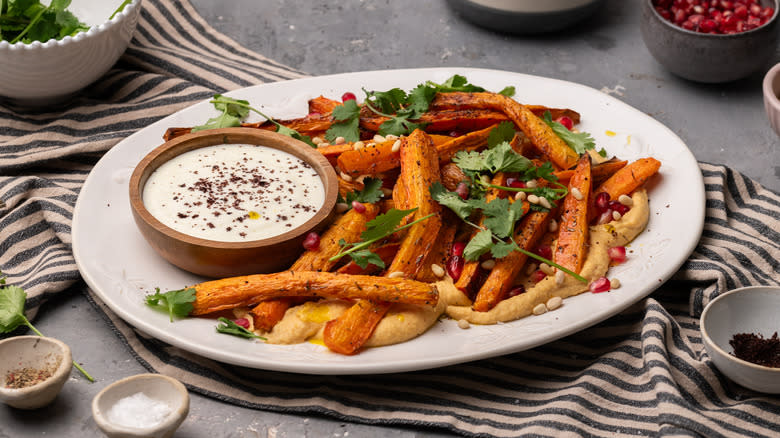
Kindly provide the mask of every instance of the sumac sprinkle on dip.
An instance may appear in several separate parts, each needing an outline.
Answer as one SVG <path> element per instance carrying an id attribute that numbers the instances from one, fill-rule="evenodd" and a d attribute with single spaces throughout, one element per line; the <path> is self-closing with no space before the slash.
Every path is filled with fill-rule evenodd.
<path id="1" fill-rule="evenodd" d="M 776 331 L 771 338 L 764 338 L 762 334 L 748 333 L 735 334 L 729 342 L 734 350 L 733 355 L 740 359 L 763 366 L 775 368 L 780 368 L 780 340 Z"/>

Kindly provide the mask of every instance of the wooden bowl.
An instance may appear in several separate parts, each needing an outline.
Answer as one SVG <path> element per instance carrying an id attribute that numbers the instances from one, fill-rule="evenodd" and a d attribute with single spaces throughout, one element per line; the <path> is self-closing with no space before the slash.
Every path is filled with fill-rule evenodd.
<path id="1" fill-rule="evenodd" d="M 200 275 L 214 278 L 275 272 L 287 269 L 303 250 L 302 243 L 308 232 L 321 232 L 328 226 L 335 214 L 334 208 L 338 194 L 338 181 L 335 171 L 326 158 L 315 149 L 300 141 L 271 131 L 249 128 L 222 128 L 190 133 L 166 142 L 149 153 L 136 167 L 130 180 L 129 193 L 132 212 L 136 223 L 143 236 L 156 252 L 169 262 L 182 269 Z M 204 239 L 185 234 L 165 225 L 148 211 L 143 202 L 143 190 L 150 175 L 164 163 L 183 153 L 201 148 L 222 144 L 240 144 L 261 145 L 287 152 L 310 164 L 322 179 L 325 191 L 324 205 L 308 221 L 279 235 L 263 239 L 243 242 L 226 242 Z"/>

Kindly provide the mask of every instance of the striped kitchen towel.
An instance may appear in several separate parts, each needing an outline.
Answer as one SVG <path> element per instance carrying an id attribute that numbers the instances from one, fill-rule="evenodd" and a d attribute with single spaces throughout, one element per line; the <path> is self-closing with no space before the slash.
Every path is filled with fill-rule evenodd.
<path id="1" fill-rule="evenodd" d="M 705 230 L 697 248 L 675 277 L 652 295 L 607 321 L 563 339 L 532 350 L 476 362 L 416 372 L 363 376 L 310 376 L 249 369 L 223 364 L 174 348 L 125 324 L 85 287 L 85 294 L 145 368 L 178 378 L 200 394 L 245 407 L 289 413 L 320 414 L 347 421 L 434 429 L 466 436 L 504 437 L 537 435 L 614 436 L 775 436 L 780 428 L 780 398 L 751 392 L 730 382 L 717 371 L 703 349 L 696 318 L 709 300 L 732 288 L 747 285 L 780 284 L 780 195 L 723 166 L 702 163 L 707 199 Z M 113 70 L 67 105 L 42 113 L 0 103 L 0 228 L 0 268 L 11 282 L 28 290 L 28 308 L 37 309 L 46 299 L 81 280 L 71 253 L 70 223 L 75 202 L 84 179 L 101 155 L 126 136 L 167 115 L 219 92 L 254 84 L 300 77 L 301 73 L 242 48 L 207 25 L 186 1 L 144 0 L 140 25 L 131 46 Z"/>

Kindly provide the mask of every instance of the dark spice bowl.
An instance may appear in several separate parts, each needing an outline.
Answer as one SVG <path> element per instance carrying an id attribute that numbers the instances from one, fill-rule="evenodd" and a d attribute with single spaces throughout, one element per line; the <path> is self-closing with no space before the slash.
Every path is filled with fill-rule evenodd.
<path id="1" fill-rule="evenodd" d="M 642 13 L 640 27 L 644 43 L 654 58 L 671 72 L 685 79 L 705 83 L 720 83 L 732 81 L 746 77 L 756 72 L 766 65 L 776 48 L 778 36 L 778 0 L 761 0 L 762 6 L 772 6 L 775 10 L 774 15 L 760 27 L 742 32 L 731 34 L 711 34 L 687 30 L 663 18 L 653 6 L 653 0 L 642 0 Z"/>
<path id="2" fill-rule="evenodd" d="M 736 334 L 761 335 L 765 341 L 770 339 L 775 332 L 780 332 L 777 314 L 780 310 L 780 287 L 762 286 L 755 286 L 732 290 L 716 298 L 705 307 L 700 319 L 700 327 L 705 348 L 707 353 L 715 365 L 722 373 L 735 382 L 747 388 L 764 393 L 780 394 L 780 368 L 764 366 L 738 358 L 732 354 L 733 349 L 730 343 Z"/>
<path id="3" fill-rule="evenodd" d="M 166 260 L 179 268 L 203 276 L 216 278 L 281 271 L 290 266 L 303 250 L 302 242 L 309 232 L 320 232 L 326 228 L 335 215 L 335 205 L 338 194 L 338 179 L 334 169 L 325 157 L 315 149 L 300 141 L 271 131 L 249 128 L 224 128 L 196 132 L 177 137 L 156 148 L 141 160 L 131 176 L 129 190 L 131 209 L 136 223 L 141 233 L 154 250 Z M 321 176 L 325 192 L 324 204 L 308 221 L 279 235 L 263 239 L 243 242 L 227 242 L 204 239 L 185 234 L 165 225 L 152 215 L 143 203 L 143 191 L 148 178 L 162 164 L 183 153 L 197 149 L 222 144 L 243 144 L 267 146 L 294 155 L 309 164 Z"/>

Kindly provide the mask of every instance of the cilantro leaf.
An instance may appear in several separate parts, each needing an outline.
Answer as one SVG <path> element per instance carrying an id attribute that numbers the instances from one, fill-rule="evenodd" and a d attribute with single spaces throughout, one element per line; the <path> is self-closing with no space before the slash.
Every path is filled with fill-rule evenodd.
<path id="1" fill-rule="evenodd" d="M 493 234 L 500 238 L 505 238 L 510 236 L 514 230 L 515 224 L 524 214 L 522 202 L 517 202 L 511 203 L 507 198 L 497 198 L 486 204 L 483 213 L 486 216 L 483 223 Z"/>
<path id="2" fill-rule="evenodd" d="M 242 100 L 233 98 L 219 94 L 215 94 L 213 98 L 213 102 L 215 109 L 219 110 L 238 118 L 243 119 L 248 116 L 250 111 L 249 106 L 249 102 L 246 100 Z"/>
<path id="3" fill-rule="evenodd" d="M 13 331 L 20 325 L 26 324 L 27 320 L 24 314 L 24 310 L 26 294 L 22 288 L 14 286 L 5 286 L 0 289 L 0 333 L 7 333 Z"/>
<path id="4" fill-rule="evenodd" d="M 266 338 L 259 336 L 245 328 L 235 323 L 235 322 L 224 317 L 221 317 L 217 320 L 221 323 L 216 326 L 216 331 L 223 334 L 227 334 L 244 338 L 251 339 L 255 338 L 265 340 Z"/>
<path id="5" fill-rule="evenodd" d="M 497 93 L 508 97 L 512 97 L 516 94 L 516 90 L 514 86 L 508 86 Z"/>
<path id="6" fill-rule="evenodd" d="M 167 311 L 172 323 L 175 317 L 185 317 L 189 315 L 193 308 L 192 304 L 196 298 L 196 292 L 194 288 L 189 288 L 161 293 L 158 287 L 155 292 L 157 293 L 145 296 L 145 303 L 151 307 Z"/>
<path id="7" fill-rule="evenodd" d="M 380 200 L 384 195 L 382 188 L 383 181 L 379 178 L 372 178 L 368 177 L 363 180 L 363 189 L 359 191 L 354 191 L 348 192 L 344 201 L 348 204 L 351 204 L 353 200 L 363 203 L 370 203 L 372 204 Z"/>
<path id="8" fill-rule="evenodd" d="M 508 121 L 505 121 L 500 123 L 494 128 L 490 131 L 487 142 L 488 148 L 492 148 L 503 142 L 511 142 L 516 132 L 513 123 Z"/>
<path id="9" fill-rule="evenodd" d="M 332 114 L 335 121 L 326 132 L 325 136 L 326 140 L 333 142 L 338 137 L 342 137 L 349 142 L 355 142 L 360 139 L 359 132 L 359 122 L 360 108 L 355 101 L 350 99 L 333 109 Z"/>
<path id="10" fill-rule="evenodd" d="M 501 142 L 492 148 L 484 150 L 480 152 L 468 151 L 460 151 L 451 159 L 463 170 L 469 170 L 478 172 L 482 172 L 486 171 L 494 174 L 498 172 L 524 172 L 533 166 L 531 161 L 513 150 L 508 142 Z"/>
<path id="11" fill-rule="evenodd" d="M 463 200 L 457 193 L 448 191 L 438 180 L 429 189 L 432 198 L 440 204 L 449 208 L 463 220 L 467 220 L 471 215 L 475 209 L 480 207 L 485 202 L 480 202 L 476 200 Z"/>
<path id="12" fill-rule="evenodd" d="M 435 96 L 437 91 L 435 88 L 429 87 L 421 84 L 410 92 L 408 96 L 408 105 L 407 109 L 411 110 L 410 118 L 415 119 L 421 117 L 424 113 L 428 111 L 430 103 L 431 103 Z"/>
<path id="13" fill-rule="evenodd" d="M 486 90 L 482 87 L 471 84 L 468 81 L 464 76 L 456 74 L 446 80 L 441 84 L 437 84 L 431 81 L 426 82 L 427 85 L 435 87 L 438 92 L 483 92 Z"/>
<path id="14" fill-rule="evenodd" d="M 551 115 L 549 111 L 545 111 L 542 118 L 545 122 L 553 131 L 557 135 L 578 154 L 583 154 L 589 149 L 595 149 L 595 141 L 588 132 L 583 132 L 576 133 L 568 130 L 564 125 L 551 119 Z"/>
<path id="15" fill-rule="evenodd" d="M 241 125 L 241 120 L 238 118 L 225 112 L 220 115 L 209 119 L 202 125 L 194 126 L 191 130 L 191 132 L 195 132 L 204 130 L 213 129 L 232 127 L 237 127 Z"/>
<path id="16" fill-rule="evenodd" d="M 376 254 L 367 249 L 351 252 L 349 255 L 354 262 L 363 269 L 367 268 L 368 264 L 372 264 L 376 266 L 381 269 L 383 269 L 386 267 L 384 261 Z"/>
<path id="17" fill-rule="evenodd" d="M 367 96 L 366 101 L 370 103 L 371 106 L 386 114 L 392 114 L 404 108 L 404 106 L 407 102 L 407 96 L 406 92 L 399 88 L 394 88 L 384 92 L 378 91 L 365 91 Z"/>
<path id="18" fill-rule="evenodd" d="M 518 248 L 516 244 L 512 241 L 507 243 L 500 241 L 493 244 L 490 249 L 491 254 L 495 259 L 500 259 L 505 257 Z"/>
<path id="19" fill-rule="evenodd" d="M 383 214 L 379 215 L 375 218 L 366 224 L 367 228 L 361 235 L 361 239 L 365 241 L 373 240 L 377 240 L 390 235 L 395 232 L 395 228 L 399 225 L 402 219 L 417 210 L 417 208 L 405 210 L 392 209 Z"/>
<path id="20" fill-rule="evenodd" d="M 466 261 L 474 261 L 478 260 L 480 256 L 489 251 L 493 245 L 492 235 L 489 230 L 482 230 L 477 233 L 468 243 L 464 249 L 463 255 Z"/>

